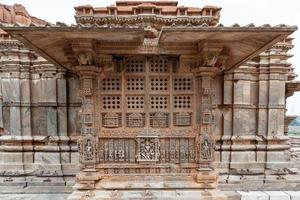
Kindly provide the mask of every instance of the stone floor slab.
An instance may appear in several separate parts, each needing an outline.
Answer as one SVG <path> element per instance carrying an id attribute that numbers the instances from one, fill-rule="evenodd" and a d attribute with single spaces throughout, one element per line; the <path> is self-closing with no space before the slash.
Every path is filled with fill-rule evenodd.
<path id="1" fill-rule="evenodd" d="M 284 192 L 280 191 L 265 191 L 265 193 L 269 195 L 269 200 L 290 200 L 290 195 Z"/>
<path id="2" fill-rule="evenodd" d="M 285 193 L 289 194 L 291 198 L 289 199 L 292 200 L 300 200 L 300 191 L 285 191 Z"/>
<path id="3" fill-rule="evenodd" d="M 269 195 L 266 194 L 266 193 L 259 191 L 252 191 L 246 192 L 242 191 L 238 191 L 238 192 L 241 196 L 241 200 L 269 200 Z"/>

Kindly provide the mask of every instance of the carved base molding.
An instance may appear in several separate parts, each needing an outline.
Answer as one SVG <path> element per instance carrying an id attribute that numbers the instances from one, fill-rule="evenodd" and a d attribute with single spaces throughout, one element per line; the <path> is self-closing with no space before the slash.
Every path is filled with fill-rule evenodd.
<path id="1" fill-rule="evenodd" d="M 206 168 L 202 169 L 198 169 L 198 171 L 196 175 L 195 176 L 195 181 L 200 184 L 201 184 L 201 188 L 206 189 L 213 189 L 217 187 L 218 181 L 218 173 L 214 170 L 209 168 Z"/>
<path id="2" fill-rule="evenodd" d="M 193 176 L 181 176 L 167 175 L 147 176 L 143 175 L 137 176 L 130 176 L 115 176 L 103 178 L 102 180 L 95 184 L 95 189 L 76 190 L 69 196 L 68 200 L 99 199 L 177 199 L 185 199 L 224 200 L 228 199 L 226 197 L 221 191 L 212 189 L 203 189 L 203 183 L 196 183 Z"/>

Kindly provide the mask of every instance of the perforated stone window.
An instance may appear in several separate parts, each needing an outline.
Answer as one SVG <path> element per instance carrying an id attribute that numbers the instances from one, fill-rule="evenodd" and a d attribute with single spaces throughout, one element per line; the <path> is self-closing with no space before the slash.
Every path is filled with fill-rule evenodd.
<path id="1" fill-rule="evenodd" d="M 127 109 L 143 109 L 144 107 L 144 97 L 142 96 L 128 96 L 126 97 Z"/>
<path id="2" fill-rule="evenodd" d="M 187 91 L 192 90 L 192 79 L 189 77 L 175 77 L 173 80 L 173 87 L 175 91 Z"/>
<path id="3" fill-rule="evenodd" d="M 151 59 L 150 60 L 150 72 L 155 73 L 165 73 L 169 72 L 168 65 L 168 60 L 164 58 L 153 58 Z"/>
<path id="4" fill-rule="evenodd" d="M 179 71 L 174 70 L 178 64 L 178 60 L 173 57 L 161 56 L 149 56 L 145 57 L 139 56 L 129 56 L 119 60 L 119 66 L 120 70 L 113 72 L 109 71 L 102 73 L 99 83 L 99 102 L 97 102 L 101 113 L 99 117 L 103 116 L 103 127 L 111 128 L 124 126 L 136 128 L 143 127 L 149 127 L 158 128 L 180 126 L 192 126 L 195 120 L 194 108 L 194 79 L 193 74 L 182 66 Z M 119 113 L 118 115 L 102 115 L 107 113 Z"/>
<path id="5" fill-rule="evenodd" d="M 145 81 L 144 77 L 127 77 L 126 80 L 126 89 L 129 91 L 139 91 L 144 90 L 145 82 Z"/>
<path id="6" fill-rule="evenodd" d="M 192 97 L 187 95 L 178 95 L 173 97 L 173 104 L 175 109 L 188 109 L 192 108 Z"/>
<path id="7" fill-rule="evenodd" d="M 110 96 L 106 95 L 108 96 L 102 96 L 102 109 L 106 110 L 109 109 L 120 109 L 121 107 L 121 96 Z"/>
<path id="8" fill-rule="evenodd" d="M 114 78 L 103 78 L 101 82 L 101 89 L 104 91 L 119 91 L 121 86 L 121 82 L 120 78 L 116 77 Z"/>
<path id="9" fill-rule="evenodd" d="M 151 96 L 150 99 L 150 103 L 151 109 L 168 109 L 169 107 L 169 100 L 168 96 Z"/>
<path id="10" fill-rule="evenodd" d="M 125 71 L 129 73 L 140 73 L 145 72 L 145 63 L 143 59 L 127 58 L 125 61 Z"/>
<path id="11" fill-rule="evenodd" d="M 168 91 L 168 77 L 151 77 L 150 80 L 150 89 L 153 91 Z"/>

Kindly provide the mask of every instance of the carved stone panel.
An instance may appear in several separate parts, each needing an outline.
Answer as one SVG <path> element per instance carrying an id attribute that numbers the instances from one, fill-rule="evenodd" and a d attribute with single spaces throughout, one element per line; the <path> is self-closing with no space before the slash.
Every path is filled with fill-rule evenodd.
<path id="1" fill-rule="evenodd" d="M 106 113 L 105 115 L 104 113 L 103 119 L 104 117 L 103 124 L 104 122 L 103 126 L 107 128 L 115 128 L 120 126 L 119 114 L 117 113 Z"/>
<path id="2" fill-rule="evenodd" d="M 130 127 L 143 127 L 145 123 L 145 115 L 140 113 L 129 113 L 131 114 L 127 114 L 127 126 Z"/>
<path id="3" fill-rule="evenodd" d="M 159 141 L 158 137 L 154 136 L 139 136 L 136 138 L 137 142 L 137 150 L 138 148 L 137 155 L 137 161 L 140 162 L 152 162 L 159 161 Z"/>
<path id="4" fill-rule="evenodd" d="M 174 116 L 174 121 L 175 119 L 174 125 L 179 126 L 190 126 L 191 124 L 191 114 L 189 113 L 183 112 L 179 112 L 181 113 L 175 113 Z"/>
<path id="5" fill-rule="evenodd" d="M 96 163 L 97 159 L 97 138 L 90 134 L 88 134 L 84 136 L 78 141 L 80 158 L 80 162 L 86 164 L 91 164 Z"/>
<path id="6" fill-rule="evenodd" d="M 169 117 L 168 113 L 164 113 L 158 112 L 159 113 L 154 113 L 150 115 L 150 123 L 152 128 L 165 128 L 169 126 Z"/>
<path id="7" fill-rule="evenodd" d="M 214 142 L 212 138 L 212 137 L 207 134 L 204 134 L 200 136 L 200 146 L 199 151 L 200 149 L 199 156 L 199 161 L 202 162 L 209 162 L 213 161 L 214 149 Z"/>

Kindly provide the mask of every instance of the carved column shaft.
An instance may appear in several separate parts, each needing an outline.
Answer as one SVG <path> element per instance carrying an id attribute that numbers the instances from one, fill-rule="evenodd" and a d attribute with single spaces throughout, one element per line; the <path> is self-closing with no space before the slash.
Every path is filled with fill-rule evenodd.
<path id="1" fill-rule="evenodd" d="M 213 134 L 214 112 L 213 110 L 214 108 L 213 104 L 214 100 L 214 91 L 212 85 L 213 77 L 214 73 L 210 72 L 200 72 L 199 80 L 201 84 L 199 88 L 201 109 L 200 108 L 201 115 L 199 124 L 200 128 L 198 135 L 198 162 L 199 166 L 198 171 L 196 178 L 196 181 L 201 184 L 203 188 L 215 188 L 217 181 L 217 175 L 214 169 L 211 164 L 213 163 L 214 159 L 214 143 Z"/>
<path id="2" fill-rule="evenodd" d="M 80 113 L 81 123 L 82 124 L 81 129 L 80 153 L 80 163 L 88 165 L 92 165 L 97 163 L 97 157 L 96 153 L 97 145 L 96 139 L 97 139 L 96 135 L 95 124 L 94 101 L 93 94 L 95 78 L 93 74 L 82 72 L 80 72 L 81 88 L 81 92 L 82 104 Z"/>

